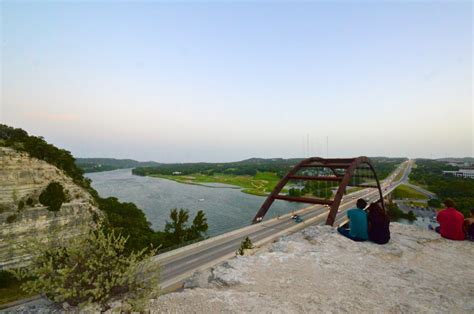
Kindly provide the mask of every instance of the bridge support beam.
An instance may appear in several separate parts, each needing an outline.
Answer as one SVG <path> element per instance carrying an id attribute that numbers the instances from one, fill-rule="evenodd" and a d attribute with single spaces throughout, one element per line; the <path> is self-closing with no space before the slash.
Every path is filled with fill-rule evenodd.
<path id="1" fill-rule="evenodd" d="M 325 159 L 317 157 L 313 157 L 302 160 L 294 167 L 281 179 L 267 198 L 255 216 L 252 222 L 257 223 L 261 221 L 275 200 L 279 199 L 297 202 L 327 205 L 331 207 L 326 222 L 327 225 L 333 225 L 335 221 L 340 204 L 347 188 L 358 167 L 364 166 L 371 172 L 376 182 L 376 186 L 368 186 L 377 188 L 379 192 L 381 207 L 385 210 L 384 200 L 380 183 L 374 168 L 369 158 L 365 157 L 361 157 L 349 159 Z M 339 184 L 337 191 L 333 200 L 319 199 L 312 199 L 297 197 L 291 197 L 284 195 L 280 195 L 280 192 L 291 179 L 306 181 L 325 181 L 338 182 Z M 329 168 L 334 176 L 323 176 L 319 175 L 314 176 L 302 175 L 296 175 L 302 168 Z M 343 171 L 343 174 L 337 171 Z"/>

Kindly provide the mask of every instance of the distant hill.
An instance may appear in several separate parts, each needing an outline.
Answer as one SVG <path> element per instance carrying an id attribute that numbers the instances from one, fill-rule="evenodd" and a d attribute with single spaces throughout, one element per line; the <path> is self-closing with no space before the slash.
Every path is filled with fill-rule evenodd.
<path id="1" fill-rule="evenodd" d="M 259 172 L 270 172 L 275 173 L 280 177 L 284 176 L 292 167 L 303 159 L 297 158 L 288 159 L 278 158 L 251 158 L 245 160 L 236 162 L 208 163 L 203 162 L 197 163 L 168 163 L 155 166 L 140 166 L 133 169 L 132 174 L 141 176 L 156 175 L 172 175 L 178 173 L 182 175 L 190 175 L 199 173 L 212 176 L 215 173 L 221 173 L 233 175 L 249 175 L 254 176 Z M 398 158 L 376 157 L 371 159 L 373 165 L 378 174 L 379 178 L 383 179 L 389 175 L 400 163 L 406 160 L 406 158 Z"/>
<path id="2" fill-rule="evenodd" d="M 150 161 L 142 162 L 130 159 L 101 158 L 76 158 L 76 165 L 82 169 L 85 173 L 91 172 L 95 172 L 108 171 L 112 170 L 129 168 L 144 167 L 156 167 L 162 164 L 156 162 Z"/>

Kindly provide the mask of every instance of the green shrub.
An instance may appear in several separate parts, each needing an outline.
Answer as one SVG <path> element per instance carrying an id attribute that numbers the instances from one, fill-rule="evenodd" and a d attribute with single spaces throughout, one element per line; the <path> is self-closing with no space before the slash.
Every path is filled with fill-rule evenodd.
<path id="1" fill-rule="evenodd" d="M 22 289 L 28 292 L 46 295 L 51 300 L 59 303 L 66 302 L 72 305 L 82 307 L 91 303 L 96 303 L 104 307 L 111 297 L 127 293 L 137 296 L 148 291 L 154 291 L 148 286 L 151 282 L 153 287 L 157 287 L 156 279 L 158 274 L 156 269 L 152 275 L 146 272 L 144 265 L 141 261 L 154 255 L 156 250 L 145 253 L 145 250 L 126 254 L 125 250 L 126 238 L 113 232 L 106 233 L 101 229 L 95 231 L 91 231 L 86 235 L 65 242 L 51 241 L 46 244 L 42 243 L 35 244 L 36 248 L 39 253 L 28 268 L 12 270 L 16 278 L 20 280 L 31 278 L 22 285 Z"/>
<path id="2" fill-rule="evenodd" d="M 26 201 L 26 203 L 28 206 L 32 206 L 34 205 L 34 201 L 33 198 L 29 197 Z"/>
<path id="3" fill-rule="evenodd" d="M 8 222 L 6 223 L 11 223 L 15 221 L 17 217 L 17 215 L 15 214 L 8 216 L 6 220 Z"/>
<path id="4" fill-rule="evenodd" d="M 296 197 L 300 197 L 301 195 L 301 191 L 299 189 L 291 188 L 289 190 L 289 196 Z"/>
<path id="5" fill-rule="evenodd" d="M 17 284 L 19 282 L 15 276 L 11 273 L 7 271 L 3 270 L 0 270 L 0 288 L 8 288 L 9 286 Z"/>
<path id="6" fill-rule="evenodd" d="M 48 206 L 48 210 L 55 212 L 60 210 L 62 204 L 66 201 L 66 196 L 63 187 L 60 183 L 56 182 L 51 182 L 44 191 L 40 194 L 39 199 L 40 203 L 46 206 Z"/>
<path id="7" fill-rule="evenodd" d="M 411 221 L 412 221 L 416 220 L 416 216 L 412 210 L 410 210 L 407 215 L 406 218 L 407 219 Z"/>
<path id="8" fill-rule="evenodd" d="M 386 204 L 387 213 L 391 221 L 397 221 L 400 219 L 406 219 L 410 221 L 412 221 L 416 220 L 416 216 L 413 211 L 409 211 L 408 213 L 404 213 L 403 211 L 399 209 L 398 205 L 395 203 L 391 202 Z"/>
<path id="9" fill-rule="evenodd" d="M 18 211 L 19 211 L 23 210 L 25 206 L 25 202 L 22 200 L 20 200 L 18 204 Z"/>
<path id="10" fill-rule="evenodd" d="M 239 249 L 237 250 L 236 255 L 244 255 L 245 250 L 254 248 L 253 247 L 253 245 L 249 237 L 246 237 L 241 243 L 241 245 Z"/>
<path id="11" fill-rule="evenodd" d="M 1 203 L 0 204 L 0 213 L 7 211 L 11 210 L 10 209 L 10 205 L 9 204 Z"/>
<path id="12" fill-rule="evenodd" d="M 439 208 L 443 207 L 443 205 L 439 199 L 432 199 L 428 200 L 428 206 L 435 208 Z"/>

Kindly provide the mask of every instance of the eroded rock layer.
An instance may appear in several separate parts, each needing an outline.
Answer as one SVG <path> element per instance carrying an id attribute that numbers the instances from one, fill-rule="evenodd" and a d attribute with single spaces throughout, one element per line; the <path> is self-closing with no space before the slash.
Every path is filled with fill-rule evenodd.
<path id="1" fill-rule="evenodd" d="M 37 240 L 41 241 L 53 236 L 62 239 L 74 236 L 95 227 L 95 220 L 100 219 L 102 213 L 94 204 L 92 196 L 84 189 L 78 185 L 60 169 L 44 161 L 29 157 L 28 154 L 0 146 L 0 269 L 22 265 L 28 262 L 31 256 L 31 243 Z M 67 196 L 67 200 L 58 212 L 52 212 L 38 202 L 38 197 L 50 182 L 60 182 L 64 188 Z"/>

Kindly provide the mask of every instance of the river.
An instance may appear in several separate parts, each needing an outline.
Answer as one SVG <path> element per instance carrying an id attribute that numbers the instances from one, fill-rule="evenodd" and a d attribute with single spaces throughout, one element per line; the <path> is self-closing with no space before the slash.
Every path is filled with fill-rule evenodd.
<path id="1" fill-rule="evenodd" d="M 190 185 L 159 178 L 136 176 L 131 174 L 131 169 L 121 169 L 112 171 L 85 174 L 92 180 L 92 187 L 97 190 L 102 197 L 113 196 L 124 202 L 133 202 L 145 212 L 147 218 L 152 224 L 154 230 L 163 230 L 171 208 L 187 208 L 190 212 L 189 224 L 198 210 L 204 210 L 209 226 L 208 235 L 213 236 L 249 225 L 251 221 L 266 198 L 242 193 L 239 188 L 221 184 L 212 184 L 208 186 Z M 267 213 L 266 219 L 290 212 L 308 205 L 299 203 L 291 203 L 283 201 L 276 201 Z"/>

